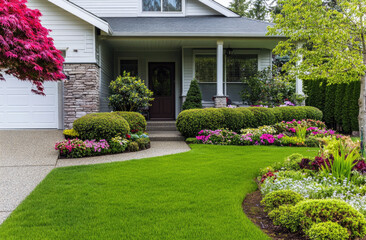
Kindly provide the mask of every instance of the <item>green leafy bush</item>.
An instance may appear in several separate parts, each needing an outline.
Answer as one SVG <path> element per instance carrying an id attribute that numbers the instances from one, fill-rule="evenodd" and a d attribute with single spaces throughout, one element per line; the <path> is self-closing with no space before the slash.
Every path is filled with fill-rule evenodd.
<path id="1" fill-rule="evenodd" d="M 107 141 L 119 134 L 123 136 L 127 134 L 130 130 L 128 122 L 123 118 L 115 114 L 109 113 L 91 113 L 93 114 L 88 114 L 74 121 L 73 126 L 75 130 L 79 133 L 81 139 L 88 139 L 90 140 L 95 139 L 97 140 L 106 139 Z"/>
<path id="2" fill-rule="evenodd" d="M 73 129 L 65 129 L 63 132 L 65 139 L 72 139 L 77 138 L 79 137 L 79 133 Z"/>
<path id="3" fill-rule="evenodd" d="M 268 213 L 270 214 L 267 215 L 273 220 L 273 224 L 279 226 L 281 226 L 287 229 L 291 232 L 297 232 L 300 228 L 300 224 L 298 212 L 296 210 L 295 206 L 291 205 L 282 205 Z"/>
<path id="4" fill-rule="evenodd" d="M 256 127 L 266 125 L 272 125 L 276 123 L 277 122 L 276 117 L 273 112 L 272 109 L 261 107 L 252 107 L 247 109 L 253 112 L 254 116 L 254 122 L 252 123 L 252 127 Z"/>
<path id="5" fill-rule="evenodd" d="M 307 106 L 303 106 L 305 107 L 301 107 L 301 110 L 302 108 L 305 112 L 306 116 L 305 118 L 307 119 L 318 120 L 322 120 L 323 118 L 323 112 L 319 109 L 315 107 Z M 299 109 L 300 107 L 296 107 Z"/>
<path id="6" fill-rule="evenodd" d="M 363 215 L 348 204 L 342 200 L 330 199 L 315 199 L 313 200 L 308 200 L 300 202 L 296 205 L 296 210 L 299 215 L 299 219 L 302 229 L 306 232 L 311 228 L 313 224 L 330 221 L 335 222 L 347 229 L 350 234 L 350 238 L 363 238 L 366 234 L 366 221 Z"/>
<path id="7" fill-rule="evenodd" d="M 350 103 L 350 107 L 351 125 L 351 130 L 354 131 L 359 131 L 359 124 L 358 120 L 359 110 L 359 106 L 358 102 L 360 97 L 360 82 L 358 81 L 352 83 L 353 87 L 353 91 L 352 96 Z"/>
<path id="8" fill-rule="evenodd" d="M 320 146 L 319 139 L 318 141 L 315 137 L 311 136 L 308 136 L 305 140 L 305 142 L 304 142 L 307 147 L 318 147 Z"/>
<path id="9" fill-rule="evenodd" d="M 220 109 L 210 108 L 204 109 L 194 109 L 182 111 L 178 116 L 176 125 L 178 130 L 180 131 L 183 136 L 188 137 L 193 137 L 197 135 L 200 130 L 207 129 L 221 129 L 224 125 L 225 117 L 223 113 Z"/>
<path id="10" fill-rule="evenodd" d="M 113 113 L 116 114 L 124 118 L 128 123 L 130 127 L 130 131 L 133 132 L 142 132 L 146 131 L 146 129 L 147 123 L 145 118 L 142 114 L 135 112 L 128 112 L 118 111 Z"/>
<path id="11" fill-rule="evenodd" d="M 187 96 L 185 101 L 182 107 L 183 110 L 193 109 L 202 108 L 202 94 L 199 87 L 198 81 L 195 79 L 193 79 L 190 84 L 190 87 L 187 93 Z"/>
<path id="12" fill-rule="evenodd" d="M 200 142 L 195 138 L 188 138 L 185 140 L 187 144 L 197 144 Z"/>
<path id="13" fill-rule="evenodd" d="M 234 110 L 241 113 L 243 118 L 243 123 L 242 121 L 243 126 L 240 128 L 244 129 L 248 128 L 253 127 L 254 123 L 254 113 L 247 108 L 241 107 L 237 108 L 234 108 Z"/>
<path id="14" fill-rule="evenodd" d="M 303 155 L 296 153 L 287 157 L 284 162 L 284 167 L 288 170 L 299 170 L 300 168 L 299 164 L 304 157 Z"/>
<path id="15" fill-rule="evenodd" d="M 122 76 L 118 76 L 116 80 L 110 82 L 110 88 L 113 94 L 109 98 L 110 103 L 108 104 L 112 107 L 113 111 L 138 111 L 149 106 L 150 106 L 150 102 L 154 100 L 152 97 L 153 96 L 153 92 L 149 90 L 143 81 L 138 77 L 134 77 L 130 76 L 130 73 L 124 72 Z"/>
<path id="16" fill-rule="evenodd" d="M 308 237 L 312 240 L 348 240 L 349 238 L 349 234 L 346 228 L 343 227 L 337 223 L 328 221 L 329 222 L 324 222 L 316 224 L 315 224 L 311 227 L 307 233 Z"/>
<path id="17" fill-rule="evenodd" d="M 265 211 L 269 212 L 280 206 L 285 205 L 294 205 L 301 201 L 305 200 L 304 199 L 300 194 L 290 190 L 277 190 L 279 191 L 274 191 L 269 193 L 265 196 L 261 202 L 261 203 L 264 207 Z"/>
<path id="18" fill-rule="evenodd" d="M 320 119 L 319 114 L 322 114 L 318 109 L 311 107 L 284 107 L 274 108 L 252 107 L 246 108 L 242 107 L 240 108 L 217 108 L 193 109 L 182 111 L 177 118 L 177 127 L 184 137 L 195 137 L 199 131 L 206 129 L 215 130 L 225 128 L 238 132 L 240 129 L 255 128 L 266 125 L 272 125 L 278 121 L 283 121 L 278 116 L 283 116 L 278 113 L 279 111 L 282 115 L 282 111 L 286 113 L 291 111 L 292 108 L 299 118 L 298 120 L 304 119 L 308 116 L 313 116 Z M 286 110 L 277 110 L 283 108 Z M 295 116 L 291 114 L 291 118 Z M 316 111 L 316 114 L 311 114 Z M 276 112 L 276 115 L 273 113 Z"/>
<path id="19" fill-rule="evenodd" d="M 109 142 L 111 153 L 121 153 L 125 151 L 129 143 L 129 141 L 120 136 L 115 136 L 117 137 L 112 138 Z"/>
<path id="20" fill-rule="evenodd" d="M 130 143 L 129 141 L 128 148 L 127 146 L 128 151 L 133 152 L 139 151 L 139 144 L 135 141 L 131 141 Z"/>
<path id="21" fill-rule="evenodd" d="M 140 150 L 144 150 L 148 148 L 149 148 L 150 144 L 150 139 L 148 138 L 140 138 L 136 140 L 136 141 L 138 145 Z"/>
<path id="22" fill-rule="evenodd" d="M 233 108 L 220 108 L 220 109 L 223 113 L 225 119 L 222 127 L 225 128 L 227 128 L 238 133 L 242 128 L 244 125 L 244 115 L 242 112 L 238 111 Z"/>

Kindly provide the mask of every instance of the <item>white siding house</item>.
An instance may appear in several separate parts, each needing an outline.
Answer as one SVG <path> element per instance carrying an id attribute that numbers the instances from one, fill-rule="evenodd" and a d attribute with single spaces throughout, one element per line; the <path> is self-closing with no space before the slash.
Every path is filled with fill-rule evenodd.
<path id="1" fill-rule="evenodd" d="M 147 86 L 155 92 L 155 99 L 149 111 L 150 119 L 175 119 L 180 112 L 192 79 L 198 78 L 203 95 L 203 103 L 206 107 L 226 105 L 227 98 L 232 100 L 233 104 L 245 105 L 240 96 L 240 91 L 244 86 L 240 79 L 247 73 L 243 66 L 249 64 L 259 70 L 271 67 L 272 61 L 272 50 L 282 38 L 266 36 L 267 28 L 270 24 L 241 17 L 212 0 L 182 0 L 170 1 L 168 6 L 164 0 L 28 0 L 28 7 L 41 10 L 42 15 L 41 20 L 43 25 L 51 30 L 50 34 L 56 45 L 65 55 L 65 72 L 70 78 L 64 82 L 45 85 L 47 98 L 30 94 L 31 85 L 8 77 L 6 82 L 0 82 L 0 128 L 70 128 L 75 119 L 90 112 L 111 111 L 108 105 L 109 83 L 125 70 L 131 72 L 145 80 Z"/>

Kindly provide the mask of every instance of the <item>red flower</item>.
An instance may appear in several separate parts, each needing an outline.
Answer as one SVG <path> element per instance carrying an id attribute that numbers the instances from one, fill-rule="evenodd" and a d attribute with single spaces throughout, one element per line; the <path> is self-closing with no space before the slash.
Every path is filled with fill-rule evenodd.
<path id="1" fill-rule="evenodd" d="M 131 137 L 131 135 L 127 134 L 126 135 L 127 139 L 130 139 Z"/>

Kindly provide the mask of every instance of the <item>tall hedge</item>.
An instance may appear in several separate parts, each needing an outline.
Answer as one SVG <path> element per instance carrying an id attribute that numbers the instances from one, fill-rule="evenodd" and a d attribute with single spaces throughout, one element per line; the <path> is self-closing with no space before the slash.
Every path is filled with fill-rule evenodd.
<path id="1" fill-rule="evenodd" d="M 352 116 L 351 119 L 351 127 L 352 131 L 358 131 L 359 129 L 358 114 L 359 116 L 359 103 L 360 87 L 361 87 L 359 82 L 353 82 L 353 91 L 351 100 L 350 105 L 350 115 Z"/>
<path id="2" fill-rule="evenodd" d="M 337 130 L 347 133 L 351 133 L 353 131 L 358 131 L 358 116 L 359 108 L 358 101 L 360 93 L 360 82 L 358 81 L 347 84 L 336 84 L 328 85 L 326 81 L 322 80 L 316 80 L 312 81 L 304 81 L 304 90 L 308 97 L 306 101 L 306 105 L 316 107 L 323 111 L 324 115 L 323 119 L 329 128 L 337 128 Z"/>
<path id="3" fill-rule="evenodd" d="M 289 121 L 294 119 L 298 120 L 307 119 L 321 120 L 323 116 L 322 112 L 318 108 L 308 106 L 306 107 L 289 107 L 267 108 L 256 107 L 244 108 L 237 108 L 233 109 L 229 108 L 217 108 L 193 109 L 182 111 L 177 118 L 177 129 L 186 137 L 193 137 L 197 136 L 198 132 L 205 129 L 215 130 L 225 128 L 238 132 L 242 129 L 250 127 L 257 127 L 265 125 L 271 125 L 280 121 Z"/>
<path id="4" fill-rule="evenodd" d="M 344 133 L 351 133 L 352 129 L 351 128 L 351 119 L 352 117 L 350 115 L 350 105 L 353 92 L 353 85 L 351 84 L 346 84 L 345 89 L 344 95 L 342 103 L 342 129 Z"/>
<path id="5" fill-rule="evenodd" d="M 325 104 L 323 113 L 324 115 L 324 120 L 329 127 L 334 129 L 336 126 L 335 115 L 334 117 L 335 109 L 335 102 L 336 96 L 335 91 L 336 93 L 337 85 L 335 84 L 331 84 L 333 85 L 329 85 L 326 87 L 325 98 Z"/>

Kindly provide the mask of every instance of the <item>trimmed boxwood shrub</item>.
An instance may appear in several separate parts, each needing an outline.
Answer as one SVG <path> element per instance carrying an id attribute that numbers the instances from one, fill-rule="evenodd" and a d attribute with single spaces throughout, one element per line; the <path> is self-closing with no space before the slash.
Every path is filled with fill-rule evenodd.
<path id="1" fill-rule="evenodd" d="M 128 151 L 133 152 L 139 151 L 139 144 L 136 142 L 129 142 L 127 149 Z"/>
<path id="2" fill-rule="evenodd" d="M 268 216 L 272 219 L 274 225 L 279 226 L 281 226 L 287 229 L 291 232 L 295 232 L 299 231 L 300 227 L 299 216 L 295 206 L 291 205 L 282 205 L 277 208 L 270 212 L 269 212 Z"/>
<path id="3" fill-rule="evenodd" d="M 317 199 L 313 200 L 308 200 L 300 202 L 295 206 L 297 214 L 299 215 L 299 219 L 300 225 L 305 233 L 315 224 L 322 222 L 336 222 L 343 227 L 347 229 L 350 234 L 350 238 L 363 238 L 366 234 L 366 221 L 363 215 L 347 203 L 341 200 L 331 199 Z"/>
<path id="4" fill-rule="evenodd" d="M 218 129 L 223 128 L 225 119 L 224 113 L 220 109 L 216 108 L 208 108 L 204 109 L 196 109 L 186 110 L 180 113 L 177 119 L 177 125 L 176 123 L 177 128 L 183 136 L 188 137 L 192 137 L 196 136 L 200 130 L 207 129 Z"/>
<path id="5" fill-rule="evenodd" d="M 254 122 L 252 123 L 252 127 L 255 127 L 267 125 L 272 125 L 276 123 L 277 122 L 275 114 L 274 114 L 272 109 L 261 107 L 252 107 L 247 109 L 253 112 L 254 116 Z"/>
<path id="6" fill-rule="evenodd" d="M 243 124 L 242 129 L 249 128 L 251 128 L 254 124 L 254 113 L 247 108 L 241 107 L 239 108 L 235 108 L 234 110 L 239 112 L 242 113 L 243 119 Z"/>
<path id="7" fill-rule="evenodd" d="M 282 205 L 295 205 L 299 202 L 304 200 L 304 199 L 300 194 L 290 190 L 277 190 L 279 191 L 274 191 L 269 193 L 265 196 L 261 202 L 261 203 L 264 207 L 265 211 L 271 211 L 277 208 Z"/>
<path id="8" fill-rule="evenodd" d="M 337 223 L 328 221 L 329 222 L 326 222 L 315 224 L 311 227 L 307 233 L 308 237 L 312 240 L 348 240 L 349 238 L 349 234 L 346 228 L 345 228 L 341 226 Z"/>
<path id="9" fill-rule="evenodd" d="M 84 140 L 88 139 L 90 140 L 95 139 L 97 140 L 106 139 L 107 141 L 119 134 L 123 136 L 127 134 L 130 130 L 128 122 L 122 117 L 116 114 L 108 113 L 91 113 L 93 114 L 88 114 L 74 121 L 73 126 L 75 130 L 79 133 L 80 138 Z"/>
<path id="10" fill-rule="evenodd" d="M 232 108 L 220 108 L 220 111 L 222 111 L 224 115 L 225 120 L 224 121 L 223 128 L 227 128 L 233 131 L 238 132 L 243 128 L 244 124 L 244 115 L 243 113 Z"/>
<path id="11" fill-rule="evenodd" d="M 251 128 L 256 128 L 265 125 L 272 125 L 283 120 L 290 121 L 294 119 L 298 120 L 309 119 L 320 120 L 322 117 L 322 113 L 319 109 L 312 107 L 284 107 L 272 108 L 251 107 L 247 108 L 217 108 L 195 109 L 182 111 L 177 118 L 177 128 L 184 137 L 195 137 L 200 130 L 208 129 L 215 130 L 225 128 L 238 132 L 240 129 Z"/>
<path id="12" fill-rule="evenodd" d="M 113 114 L 116 114 L 124 118 L 128 123 L 130 127 L 130 131 L 133 132 L 137 132 L 142 131 L 142 132 L 146 131 L 147 122 L 146 121 L 145 117 L 141 114 L 136 112 L 118 111 L 117 112 L 113 112 Z"/>
<path id="13" fill-rule="evenodd" d="M 140 150 L 144 150 L 148 148 L 150 144 L 150 139 L 148 138 L 140 138 L 136 140 L 136 141 L 138 145 Z"/>

